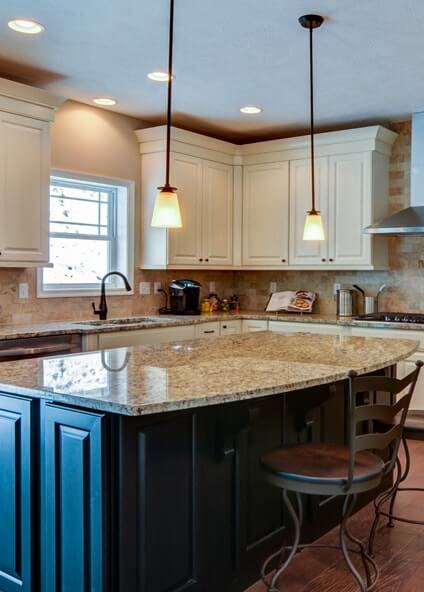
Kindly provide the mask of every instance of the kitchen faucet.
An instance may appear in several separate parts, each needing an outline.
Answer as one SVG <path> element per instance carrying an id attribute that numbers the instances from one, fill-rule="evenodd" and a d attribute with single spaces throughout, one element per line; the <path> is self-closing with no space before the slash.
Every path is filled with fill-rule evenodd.
<path id="1" fill-rule="evenodd" d="M 108 311 L 106 299 L 105 283 L 108 277 L 115 275 L 121 277 L 124 282 L 127 291 L 131 291 L 132 289 L 125 275 L 120 272 L 116 271 L 112 271 L 106 274 L 105 274 L 101 281 L 101 294 L 99 307 L 97 310 L 93 301 L 92 306 L 94 314 L 99 316 L 99 320 L 106 320 Z"/>

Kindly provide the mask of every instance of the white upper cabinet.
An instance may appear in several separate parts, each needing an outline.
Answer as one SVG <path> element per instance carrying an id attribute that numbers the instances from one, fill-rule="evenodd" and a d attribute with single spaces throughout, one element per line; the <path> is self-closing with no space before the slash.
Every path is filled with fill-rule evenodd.
<path id="1" fill-rule="evenodd" d="M 137 131 L 142 159 L 142 268 L 156 268 L 269 269 L 347 269 L 370 270 L 388 268 L 388 239 L 363 234 L 363 229 L 388 213 L 388 185 L 390 153 L 397 134 L 379 126 L 375 126 L 320 134 L 316 135 L 316 200 L 323 217 L 326 240 L 318 242 L 302 241 L 306 213 L 311 207 L 310 138 L 305 136 L 238 146 L 182 130 L 172 129 L 172 167 L 171 182 L 178 187 L 182 210 L 183 229 L 170 231 L 150 228 L 150 222 L 157 185 L 163 185 L 165 157 L 165 126 Z"/>
<path id="2" fill-rule="evenodd" d="M 233 165 L 236 148 L 231 144 L 176 129 L 172 129 L 171 184 L 177 187 L 182 217 L 182 228 L 169 230 L 151 228 L 150 224 L 157 187 L 163 184 L 165 169 L 165 127 L 147 129 L 136 132 L 140 143 L 140 150 L 142 157 L 142 256 L 141 267 L 147 269 L 208 268 L 217 269 L 233 267 L 233 198 L 234 192 Z"/>
<path id="3" fill-rule="evenodd" d="M 233 173 L 232 166 L 225 164 L 209 161 L 203 161 L 203 251 L 202 256 L 205 262 L 212 265 L 218 265 L 231 266 L 233 261 Z"/>
<path id="4" fill-rule="evenodd" d="M 48 206 L 50 157 L 49 134 L 49 123 L 6 113 L 0 113 L 0 162 L 2 167 L 0 193 L 0 266 L 3 261 L 14 262 L 47 262 L 49 257 L 48 240 Z"/>
<path id="5" fill-rule="evenodd" d="M 171 161 L 171 174 L 172 184 L 177 187 L 183 227 L 169 231 L 169 264 L 196 265 L 202 260 L 202 212 L 203 168 L 201 159 L 189 156 L 173 154 Z"/>
<path id="6" fill-rule="evenodd" d="M 231 166 L 185 155 L 173 154 L 171 162 L 171 175 L 172 181 L 178 189 L 183 227 L 179 229 L 169 230 L 169 256 L 168 260 L 170 265 L 218 265 L 232 266 L 232 233 L 233 179 Z"/>
<path id="7" fill-rule="evenodd" d="M 49 259 L 48 219 L 49 211 L 50 139 L 50 125 L 55 110 L 61 101 L 49 96 L 43 91 L 0 79 L 0 267 L 17 267 L 40 266 L 47 264 Z"/>
<path id="8" fill-rule="evenodd" d="M 330 157 L 329 164 L 330 175 L 329 194 L 329 210 L 330 230 L 329 239 L 330 259 L 336 264 L 348 266 L 367 265 L 372 265 L 372 236 L 362 234 L 362 229 L 372 223 L 371 164 L 371 153 L 355 153 Z"/>
<path id="9" fill-rule="evenodd" d="M 303 241 L 303 233 L 306 214 L 311 208 L 311 159 L 294 160 L 290 162 L 290 248 L 289 265 L 322 265 L 328 261 L 329 256 L 328 241 Z M 323 223 L 326 238 L 328 234 L 328 218 L 329 214 L 328 185 L 328 157 L 316 158 L 315 165 L 316 199 L 316 208 L 322 212 Z"/>
<path id="10" fill-rule="evenodd" d="M 243 238 L 242 257 L 243 265 L 250 266 L 284 266 L 288 264 L 289 221 L 288 216 L 289 184 L 289 166 L 287 162 L 256 165 L 249 165 L 244 167 L 243 191 L 243 219 L 242 234 Z"/>

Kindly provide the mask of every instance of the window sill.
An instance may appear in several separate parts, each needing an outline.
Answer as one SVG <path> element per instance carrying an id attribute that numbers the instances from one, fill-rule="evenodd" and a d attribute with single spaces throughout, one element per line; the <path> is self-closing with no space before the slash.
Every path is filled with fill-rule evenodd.
<path id="1" fill-rule="evenodd" d="M 94 297 L 92 298 L 100 297 L 100 287 L 96 290 L 48 290 L 48 291 L 39 289 L 37 292 L 37 298 L 46 298 L 89 297 Z M 134 295 L 134 290 L 128 291 L 120 288 L 118 289 L 108 288 L 107 286 L 106 291 L 106 296 L 129 296 Z"/>

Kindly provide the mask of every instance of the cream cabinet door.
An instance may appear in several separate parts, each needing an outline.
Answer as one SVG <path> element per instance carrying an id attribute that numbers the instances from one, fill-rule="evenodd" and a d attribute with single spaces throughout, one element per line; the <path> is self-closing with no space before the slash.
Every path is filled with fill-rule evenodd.
<path id="1" fill-rule="evenodd" d="M 363 228 L 371 222 L 372 193 L 371 178 L 371 155 L 367 153 L 354 153 L 330 157 L 329 166 L 329 185 L 330 189 L 329 200 L 330 251 L 329 256 L 337 265 L 367 265 L 372 264 L 371 255 L 371 237 L 362 233 Z"/>
<path id="2" fill-rule="evenodd" d="M 329 234 L 328 219 L 329 210 L 328 195 L 328 158 L 323 157 L 315 159 L 316 191 L 316 199 L 317 209 L 321 211 L 326 239 L 325 241 L 303 241 L 303 235 L 306 212 L 311 209 L 311 159 L 306 159 L 290 161 L 290 250 L 289 261 L 291 265 L 328 265 L 328 238 Z"/>
<path id="3" fill-rule="evenodd" d="M 255 165 L 248 165 L 244 167 L 243 191 L 243 265 L 262 266 L 284 266 L 288 264 L 289 192 L 289 166 L 287 162 Z"/>
<path id="4" fill-rule="evenodd" d="M 50 149 L 50 123 L 8 113 L 0 113 L 0 264 L 12 262 L 48 262 L 49 256 L 48 222 Z"/>
<path id="5" fill-rule="evenodd" d="M 233 172 L 231 166 L 206 160 L 203 163 L 203 243 L 202 256 L 206 264 L 215 265 L 233 265 L 233 250 L 232 246 L 233 236 Z"/>
<path id="6" fill-rule="evenodd" d="M 202 263 L 202 204 L 203 200 L 202 183 L 202 174 L 203 166 L 202 159 L 173 153 L 171 161 L 171 184 L 177 187 L 181 212 L 183 228 L 169 230 L 169 264 L 178 264 L 198 265 Z"/>
<path id="7" fill-rule="evenodd" d="M 244 319 L 242 322 L 242 333 L 251 332 L 267 331 L 268 329 L 268 321 L 264 320 Z"/>

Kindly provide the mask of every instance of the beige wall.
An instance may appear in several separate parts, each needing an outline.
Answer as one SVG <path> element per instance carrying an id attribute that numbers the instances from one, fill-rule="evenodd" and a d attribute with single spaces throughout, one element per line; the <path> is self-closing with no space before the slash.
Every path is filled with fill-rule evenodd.
<path id="1" fill-rule="evenodd" d="M 203 283 L 202 295 L 207 294 L 209 281 L 215 281 L 218 293 L 226 297 L 235 292 L 241 295 L 242 307 L 259 310 L 265 306 L 268 297 L 269 281 L 276 281 L 279 289 L 312 289 L 318 293 L 317 310 L 330 313 L 335 312 L 335 304 L 332 292 L 334 283 L 357 283 L 372 293 L 380 283 L 387 283 L 392 289 L 382 294 L 381 305 L 387 310 L 424 311 L 424 270 L 419 267 L 418 259 L 424 256 L 424 238 L 418 237 L 390 238 L 390 271 L 382 272 L 207 272 L 180 271 L 176 272 L 142 272 L 136 269 L 135 278 L 136 292 L 140 281 L 161 281 L 164 288 L 174 277 L 190 277 Z M 139 161 L 138 146 L 133 130 L 143 126 L 141 121 L 107 111 L 68 101 L 58 112 L 53 128 L 53 144 L 52 157 L 53 167 L 135 180 L 139 202 Z M 92 316 L 90 305 L 92 297 L 36 299 L 36 274 L 34 270 L 10 270 L 0 270 L 0 322 L 24 322 L 88 318 Z M 399 136 L 394 146 L 390 171 L 390 200 L 392 211 L 409 204 L 410 161 L 410 122 L 392 125 Z M 108 298 L 111 316 L 155 313 L 163 301 L 163 296 L 116 296 Z M 30 298 L 21 302 L 17 297 L 17 283 L 27 280 L 30 290 Z M 140 214 L 137 203 L 136 220 Z M 136 260 L 139 252 L 137 243 Z"/>

